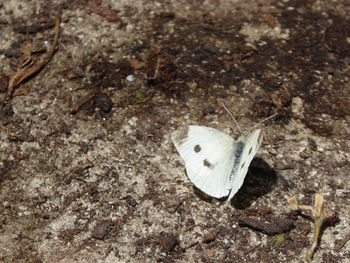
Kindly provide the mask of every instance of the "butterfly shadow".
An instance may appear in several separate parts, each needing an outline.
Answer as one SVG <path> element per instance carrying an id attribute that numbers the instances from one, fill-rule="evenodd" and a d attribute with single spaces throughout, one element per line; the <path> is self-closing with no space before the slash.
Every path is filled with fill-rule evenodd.
<path id="1" fill-rule="evenodd" d="M 231 204 L 237 209 L 243 209 L 247 208 L 256 200 L 260 197 L 269 193 L 277 182 L 277 175 L 274 169 L 267 163 L 261 158 L 254 158 L 249 167 L 249 170 L 246 176 L 243 184 L 239 191 L 235 195 L 231 200 Z"/>

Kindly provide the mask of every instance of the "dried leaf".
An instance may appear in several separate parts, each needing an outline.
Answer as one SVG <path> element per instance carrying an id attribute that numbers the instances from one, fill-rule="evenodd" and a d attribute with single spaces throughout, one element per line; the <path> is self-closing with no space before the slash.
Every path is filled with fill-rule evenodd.
<path id="1" fill-rule="evenodd" d="M 295 196 L 290 196 L 289 198 L 288 196 L 288 201 L 289 205 L 292 210 L 298 210 L 299 208 L 298 209 L 298 204 L 297 200 Z"/>
<path id="2" fill-rule="evenodd" d="M 322 195 L 319 191 L 315 190 L 316 193 L 315 200 L 314 208 L 313 213 L 314 218 L 318 218 L 322 216 L 325 216 L 325 211 L 326 201 L 325 203 Z"/>

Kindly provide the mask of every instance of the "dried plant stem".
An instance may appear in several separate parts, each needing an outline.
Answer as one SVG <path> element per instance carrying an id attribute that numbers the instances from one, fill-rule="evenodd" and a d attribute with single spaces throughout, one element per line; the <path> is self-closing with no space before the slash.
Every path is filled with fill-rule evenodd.
<path id="1" fill-rule="evenodd" d="M 289 205 L 291 209 L 295 210 L 299 209 L 310 210 L 314 219 L 314 233 L 313 242 L 311 247 L 307 252 L 306 256 L 307 262 L 311 262 L 316 248 L 317 248 L 320 237 L 321 228 L 324 221 L 327 217 L 327 211 L 328 205 L 326 201 L 324 199 L 322 193 L 321 193 L 315 189 L 315 202 L 313 208 L 312 206 L 299 204 L 298 203 L 295 196 L 292 196 L 288 198 Z"/>
<path id="2" fill-rule="evenodd" d="M 324 218 L 322 217 L 318 217 L 320 218 L 315 218 L 314 225 L 314 233 L 313 242 L 311 248 L 307 251 L 306 258 L 308 262 L 311 262 L 312 260 L 313 255 L 316 248 L 318 244 L 319 237 L 321 228 L 323 223 Z"/>

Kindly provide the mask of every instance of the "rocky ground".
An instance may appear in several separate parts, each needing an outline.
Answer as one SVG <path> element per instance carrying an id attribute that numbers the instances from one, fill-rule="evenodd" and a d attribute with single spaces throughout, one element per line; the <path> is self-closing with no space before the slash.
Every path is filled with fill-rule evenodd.
<path id="1" fill-rule="evenodd" d="M 350 262 L 350 231 L 348 219 L 350 208 L 349 162 L 350 108 L 350 4 L 346 1 L 284 1 L 190 0 L 186 1 L 106 0 L 47 1 L 43 0 L 9 0 L 0 2 L 0 234 L 0 262 L 304 262 L 307 250 L 311 247 L 314 229 L 311 213 L 307 211 L 292 212 L 286 199 L 294 195 L 300 204 L 313 205 L 316 188 L 328 203 L 327 216 L 313 260 L 317 262 Z M 263 119 L 277 112 L 276 117 L 261 124 L 264 140 L 241 189 L 231 202 L 212 199 L 194 188 L 186 176 L 184 166 L 170 139 L 171 132 L 182 125 L 193 124 L 214 127 L 236 137 L 239 131 L 221 104 L 229 108 L 243 130 L 247 130 Z M 53 43 L 55 35 L 55 18 L 62 10 L 57 48 Z M 49 56 L 50 48 L 56 52 Z"/>

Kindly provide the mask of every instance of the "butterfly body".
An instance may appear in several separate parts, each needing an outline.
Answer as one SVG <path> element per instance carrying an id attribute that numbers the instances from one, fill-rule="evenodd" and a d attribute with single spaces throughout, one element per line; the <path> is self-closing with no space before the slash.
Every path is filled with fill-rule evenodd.
<path id="1" fill-rule="evenodd" d="M 241 137 L 236 141 L 228 135 L 216 129 L 202 126 L 187 126 L 178 129 L 172 133 L 172 139 L 180 155 L 184 159 L 187 174 L 191 182 L 198 188 L 205 193 L 216 198 L 221 198 L 227 196 L 230 200 L 242 185 L 249 166 L 260 145 L 262 138 L 259 129 L 253 131 L 247 138 Z"/>
<path id="2" fill-rule="evenodd" d="M 238 169 L 241 158 L 242 153 L 245 146 L 244 140 L 243 138 L 239 138 L 237 142 L 234 142 L 234 157 L 235 155 L 233 167 L 231 173 L 230 172 L 229 184 L 230 186 L 233 181 L 235 173 Z"/>

